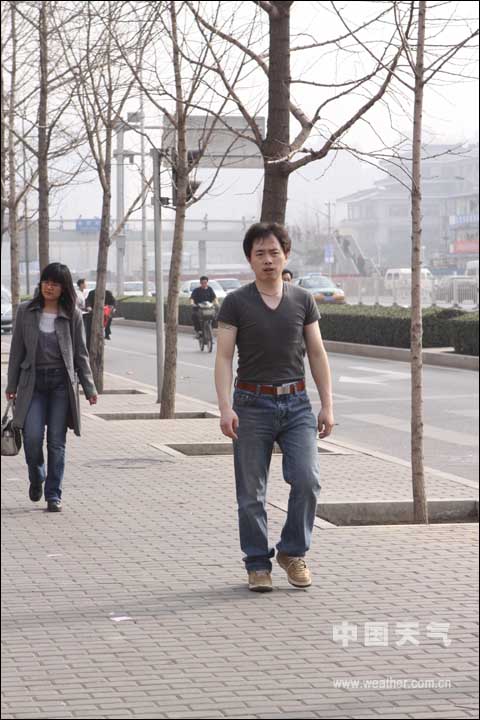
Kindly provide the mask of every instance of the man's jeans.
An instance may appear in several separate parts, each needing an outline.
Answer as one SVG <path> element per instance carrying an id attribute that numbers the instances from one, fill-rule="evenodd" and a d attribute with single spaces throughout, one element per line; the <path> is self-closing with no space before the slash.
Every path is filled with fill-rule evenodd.
<path id="1" fill-rule="evenodd" d="M 44 494 L 46 500 L 61 499 L 65 460 L 65 450 L 69 401 L 67 382 L 68 378 L 66 369 L 46 368 L 36 370 L 36 380 L 34 392 L 31 403 L 24 422 L 23 432 L 25 456 L 28 467 L 29 482 L 33 483 L 45 482 Z M 43 452 L 43 446 L 45 427 L 47 425 L 47 442 L 48 470 L 46 473 Z"/>
<path id="2" fill-rule="evenodd" d="M 233 408 L 239 417 L 238 440 L 234 441 L 234 457 L 241 547 L 245 555 L 244 559 L 247 570 L 272 569 L 271 559 L 275 553 L 273 547 L 269 547 L 267 527 L 266 496 L 268 474 L 274 442 L 278 443 L 283 453 L 283 473 L 285 481 L 291 486 L 286 521 L 276 550 L 290 556 L 301 557 L 309 550 L 316 512 L 317 499 L 320 491 L 317 440 L 317 420 L 313 412 L 306 392 L 280 396 L 262 395 L 235 389 Z"/>

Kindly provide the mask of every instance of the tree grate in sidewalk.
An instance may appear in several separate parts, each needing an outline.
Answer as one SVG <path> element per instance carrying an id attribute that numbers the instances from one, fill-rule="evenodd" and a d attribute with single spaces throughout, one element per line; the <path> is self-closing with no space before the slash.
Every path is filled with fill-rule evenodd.
<path id="1" fill-rule="evenodd" d="M 159 449 L 164 449 L 165 452 L 172 451 L 175 455 L 194 456 L 208 456 L 233 455 L 233 444 L 228 442 L 223 442 L 219 443 L 170 443 L 163 446 L 159 445 L 152 445 Z M 350 451 L 342 449 L 327 448 L 323 446 L 318 446 L 318 453 L 333 455 L 350 455 L 355 454 Z M 277 455 L 283 454 L 280 448 L 276 443 L 272 452 Z"/>
<path id="2" fill-rule="evenodd" d="M 95 413 L 95 417 L 108 421 L 137 420 L 165 420 L 159 416 L 161 415 L 159 411 L 147 411 L 143 412 L 132 412 L 110 413 Z M 174 418 L 168 418 L 171 419 L 197 419 L 218 418 L 218 415 L 212 412 L 204 411 L 182 411 L 175 413 Z"/>
<path id="3" fill-rule="evenodd" d="M 362 526 L 385 525 L 400 525 L 415 524 L 413 510 L 413 502 L 408 500 L 402 501 L 386 501 L 380 502 L 374 501 L 337 503 L 333 502 L 324 503 L 320 502 L 317 507 L 317 516 L 335 526 Z M 442 500 L 428 500 L 429 524 L 470 523 L 478 523 L 478 501 L 474 499 L 458 499 L 453 498 Z"/>
<path id="4" fill-rule="evenodd" d="M 99 467 L 112 468 L 119 470 L 123 469 L 128 470 L 133 468 L 138 469 L 143 469 L 150 468 L 166 462 L 172 462 L 172 458 L 167 455 L 161 458 L 155 457 L 142 457 L 110 458 L 84 463 L 82 467 L 98 469 Z"/>

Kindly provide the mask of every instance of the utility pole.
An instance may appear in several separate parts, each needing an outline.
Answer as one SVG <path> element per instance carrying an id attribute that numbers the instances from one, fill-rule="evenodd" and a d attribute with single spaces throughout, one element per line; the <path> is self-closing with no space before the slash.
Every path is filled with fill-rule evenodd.
<path id="1" fill-rule="evenodd" d="M 333 262 L 331 262 L 333 249 L 332 238 L 331 212 L 331 203 L 329 200 L 326 204 L 327 210 L 328 227 L 327 231 L 329 250 L 329 261 L 330 277 L 333 273 Z"/>
<path id="2" fill-rule="evenodd" d="M 144 297 L 148 296 L 148 257 L 147 234 L 147 213 L 146 198 L 147 194 L 145 170 L 145 127 L 144 104 L 144 98 L 142 90 L 140 93 L 140 131 L 141 135 L 140 139 L 141 145 L 140 153 L 141 157 L 141 174 L 144 192 L 142 196 L 141 219 L 141 234 L 142 256 L 142 273 L 143 293 Z"/>
<path id="3" fill-rule="evenodd" d="M 116 190 L 117 198 L 116 203 L 117 227 L 124 220 L 124 142 L 125 126 L 122 120 L 119 120 L 117 127 L 117 147 L 115 153 L 117 159 Z M 116 238 L 116 289 L 117 297 L 123 296 L 124 284 L 124 270 L 125 248 L 125 231 L 123 227 L 119 232 Z"/>
<path id="4" fill-rule="evenodd" d="M 163 280 L 162 249 L 161 224 L 161 186 L 160 181 L 161 159 L 161 151 L 155 147 L 151 152 L 153 158 L 154 220 L 155 275 L 156 297 L 156 340 L 157 362 L 157 402 L 161 403 L 164 373 L 164 303 Z"/>
<path id="5" fill-rule="evenodd" d="M 30 270 L 29 247 L 29 238 L 28 215 L 28 192 L 25 191 L 23 203 L 24 211 L 24 241 L 25 263 L 26 287 L 26 294 L 30 295 Z M 23 178 L 24 186 L 26 186 L 27 180 L 27 171 L 26 148 L 25 144 L 23 142 Z M 23 117 L 22 120 L 22 135 L 25 139 L 25 125 Z"/>

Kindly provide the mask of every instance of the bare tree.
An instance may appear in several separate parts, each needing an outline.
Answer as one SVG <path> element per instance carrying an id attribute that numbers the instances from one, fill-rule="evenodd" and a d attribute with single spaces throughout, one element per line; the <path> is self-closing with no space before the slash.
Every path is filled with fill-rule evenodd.
<path id="1" fill-rule="evenodd" d="M 416 522 L 428 523 L 428 507 L 425 488 L 423 441 L 423 384 L 421 274 L 422 260 L 422 229 L 421 206 L 422 202 L 421 181 L 421 158 L 424 81 L 424 65 L 426 6 L 425 0 L 420 0 L 418 7 L 418 31 L 415 68 L 412 158 L 411 216 L 412 220 L 412 261 L 411 354 L 411 450 L 414 516 Z"/>
<path id="2" fill-rule="evenodd" d="M 29 190 L 32 178 L 21 177 L 19 173 L 19 142 L 17 138 L 17 124 L 20 101 L 18 97 L 23 86 L 23 81 L 21 68 L 22 54 L 21 44 L 25 39 L 25 27 L 18 13 L 17 3 L 9 2 L 2 10 L 2 42 L 2 159 L 1 175 L 2 201 L 2 241 L 4 232 L 8 229 L 10 249 L 11 286 L 13 311 L 14 316 L 20 299 L 19 248 L 19 205 Z M 8 210 L 8 224 L 6 228 L 4 214 Z"/>
<path id="3" fill-rule="evenodd" d="M 165 356 L 163 383 L 161 393 L 161 418 L 174 417 L 175 407 L 179 291 L 186 216 L 188 209 L 210 191 L 224 162 L 228 157 L 228 150 L 216 160 L 216 170 L 200 191 L 200 184 L 194 175 L 207 149 L 212 135 L 219 126 L 224 127 L 225 123 L 222 113 L 231 95 L 218 93 L 216 74 L 206 61 L 211 50 L 212 33 L 201 28 L 200 32 L 189 23 L 190 16 L 181 3 L 172 1 L 152 6 L 150 15 L 143 19 L 143 23 L 156 28 L 152 43 L 151 53 L 146 54 L 141 74 L 130 64 L 130 68 L 151 104 L 161 112 L 164 118 L 164 140 L 163 165 L 171 171 L 175 218 L 166 308 Z M 200 113 L 203 118 L 200 139 L 194 149 L 188 148 L 189 124 L 192 114 L 198 119 Z M 244 70 L 246 58 L 242 58 L 231 72 L 224 71 L 229 87 L 233 88 Z M 229 47 L 227 42 L 221 47 L 216 47 L 214 53 L 219 63 L 225 61 Z M 172 74 L 166 77 L 165 68 L 165 56 L 171 58 Z M 233 135 L 232 144 L 237 139 Z"/>
<path id="4" fill-rule="evenodd" d="M 441 42 L 440 37 L 445 36 L 447 27 L 443 18 L 432 18 L 430 32 L 431 39 L 426 48 L 427 4 L 426 0 L 420 0 L 416 5 L 417 24 L 415 45 L 409 38 L 409 34 L 404 32 L 400 18 L 397 13 L 397 25 L 401 35 L 405 52 L 414 80 L 413 84 L 403 75 L 397 76 L 413 93 L 412 165 L 411 170 L 411 218 L 412 222 L 411 251 L 412 280 L 411 287 L 411 453 L 414 517 L 416 523 L 428 523 L 429 518 L 425 485 L 424 466 L 423 391 L 423 378 L 422 341 L 423 329 L 422 306 L 422 191 L 421 177 L 422 157 L 422 127 L 424 107 L 424 96 L 426 85 L 440 74 L 453 72 L 448 66 L 462 49 L 471 47 L 472 42 L 478 37 L 478 29 L 469 29 L 464 36 L 454 41 Z"/>
<path id="5" fill-rule="evenodd" d="M 369 151 L 362 153 L 352 147 L 348 148 L 352 154 L 363 161 L 376 166 L 399 182 L 409 192 L 411 212 L 411 267 L 412 271 L 411 294 L 411 455 L 414 520 L 419 523 L 428 523 L 428 506 L 426 493 L 424 468 L 423 385 L 422 246 L 422 161 L 433 157 L 423 145 L 423 120 L 425 104 L 425 89 L 434 80 L 436 93 L 456 80 L 471 79 L 469 65 L 478 61 L 478 28 L 473 20 L 459 16 L 457 7 L 448 18 L 443 16 L 444 3 L 428 4 L 423 0 L 409 4 L 406 13 L 399 3 L 394 6 L 396 28 L 403 48 L 404 64 L 395 69 L 390 90 L 390 101 L 400 104 L 402 116 L 408 118 L 411 104 L 411 131 L 409 138 L 401 137 L 398 143 L 383 147 L 381 151 Z M 405 153 L 404 147 L 407 142 L 411 152 Z M 457 153 L 463 152 L 459 146 Z"/>
<path id="6" fill-rule="evenodd" d="M 103 392 L 104 346 L 103 323 L 103 311 L 107 277 L 107 260 L 112 237 L 111 232 L 112 169 L 113 137 L 128 99 L 132 96 L 136 76 L 129 72 L 116 48 L 120 46 L 128 49 L 130 61 L 138 71 L 142 60 L 143 50 L 149 38 L 148 31 L 141 37 L 124 20 L 125 3 L 107 0 L 103 2 L 90 2 L 84 3 L 75 23 L 57 27 L 67 64 L 74 77 L 75 86 L 74 101 L 86 134 L 89 148 L 102 190 L 102 203 L 98 250 L 95 301 L 91 320 L 90 357 L 95 382 L 99 392 Z M 138 42 L 131 43 L 133 34 Z"/>
<path id="7" fill-rule="evenodd" d="M 225 31 L 220 23 L 207 17 L 207 7 L 200 8 L 188 0 L 186 4 L 200 25 L 230 43 L 232 47 L 252 60 L 266 79 L 268 96 L 266 137 L 262 139 L 260 127 L 254 119 L 259 112 L 243 93 L 234 93 L 232 98 L 250 127 L 263 158 L 265 171 L 261 220 L 285 223 L 289 176 L 311 162 L 324 159 L 341 138 L 345 136 L 372 108 L 384 98 L 403 50 L 394 28 L 384 40 L 377 41 L 378 50 L 364 53 L 357 37 L 370 33 L 380 24 L 386 26 L 388 19 L 393 26 L 393 3 L 382 4 L 372 17 L 364 20 L 353 29 L 345 25 L 345 11 L 332 2 L 333 14 L 337 16 L 341 29 L 333 37 L 320 41 L 315 38 L 311 28 L 308 42 L 293 47 L 290 28 L 293 0 L 265 0 L 251 3 L 252 14 L 260 7 L 268 22 L 268 47 L 264 50 L 262 33 L 253 41 L 247 42 L 241 29 Z M 334 48 L 341 55 L 336 63 L 340 67 L 345 66 L 351 74 L 337 80 L 316 74 L 316 79 L 310 78 L 306 72 L 294 78 L 291 65 L 292 56 L 302 52 L 317 52 L 318 56 L 313 64 L 315 68 L 322 68 L 322 52 L 330 53 Z M 311 114 L 295 103 L 291 95 L 291 88 L 294 83 L 310 87 L 312 97 L 318 96 L 318 106 Z M 371 64 L 369 70 L 354 75 L 348 56 L 362 53 Z M 327 107 L 333 103 L 341 108 L 345 119 L 334 127 L 333 121 L 326 122 Z M 221 64 L 212 59 L 215 68 L 230 93 Z M 299 127 L 296 136 L 291 137 L 291 120 Z M 332 11 L 319 7 L 319 11 L 332 16 Z M 313 141 L 311 147 L 305 146 L 309 139 Z"/>
<path id="8" fill-rule="evenodd" d="M 58 39 L 58 28 L 63 27 L 66 34 L 69 24 L 75 23 L 79 11 L 68 3 L 63 3 L 52 0 L 37 3 L 21 3 L 19 11 L 34 33 L 34 39 L 31 43 L 31 56 L 26 64 L 31 67 L 34 61 L 38 76 L 33 87 L 29 87 L 24 99 L 23 119 L 28 125 L 27 133 L 20 139 L 28 146 L 29 151 L 36 159 L 38 174 L 38 238 L 40 271 L 49 263 L 49 220 L 52 191 L 71 183 L 84 168 L 84 159 L 77 151 L 86 140 L 74 120 L 68 114 L 71 109 L 74 87 L 72 69 L 64 63 L 63 49 Z M 58 169 L 58 160 L 68 156 L 70 169 L 66 171 Z"/>

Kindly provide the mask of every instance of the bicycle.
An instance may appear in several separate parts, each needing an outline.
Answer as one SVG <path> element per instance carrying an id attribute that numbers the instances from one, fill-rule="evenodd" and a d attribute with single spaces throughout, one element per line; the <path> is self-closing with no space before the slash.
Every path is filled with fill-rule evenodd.
<path id="1" fill-rule="evenodd" d="M 202 352 L 207 349 L 210 354 L 213 349 L 213 332 L 212 325 L 216 312 L 214 304 L 208 301 L 201 303 L 197 306 L 199 315 L 200 330 L 198 338 L 199 345 Z"/>

